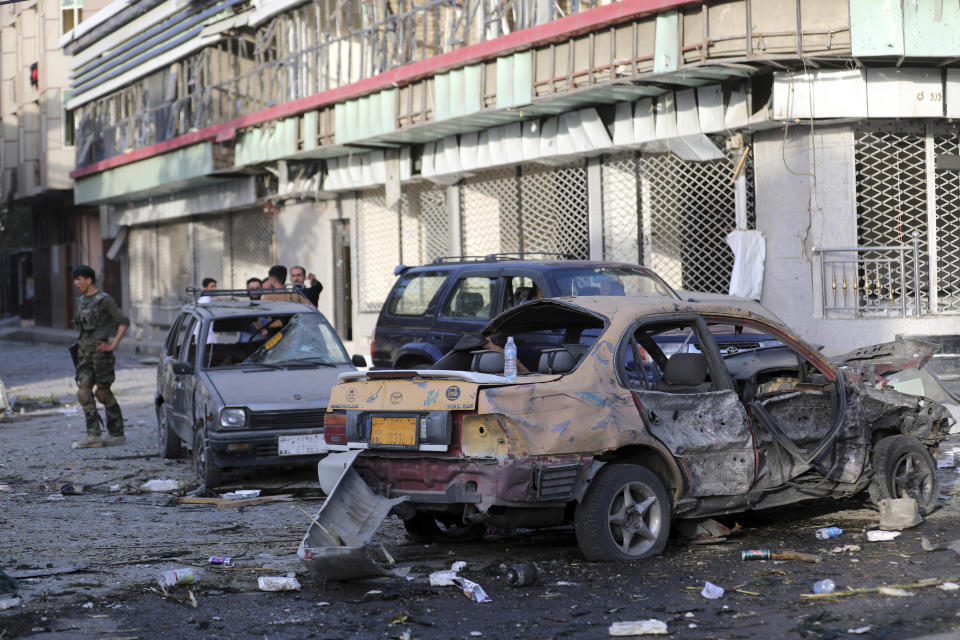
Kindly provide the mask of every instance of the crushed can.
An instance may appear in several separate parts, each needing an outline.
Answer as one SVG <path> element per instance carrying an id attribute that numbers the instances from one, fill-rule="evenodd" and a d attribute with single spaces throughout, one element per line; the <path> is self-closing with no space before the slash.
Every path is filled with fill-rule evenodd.
<path id="1" fill-rule="evenodd" d="M 217 566 L 232 567 L 233 565 L 233 561 L 231 557 L 225 556 L 210 556 L 208 563 L 211 565 Z"/>
<path id="2" fill-rule="evenodd" d="M 745 550 L 741 552 L 741 560 L 752 560 L 771 559 L 771 553 L 769 549 L 760 549 L 758 550 Z"/>
<path id="3" fill-rule="evenodd" d="M 516 587 L 529 586 L 535 584 L 538 578 L 538 570 L 535 564 L 531 563 L 519 563 L 511 566 L 506 575 L 507 580 L 510 585 Z"/>

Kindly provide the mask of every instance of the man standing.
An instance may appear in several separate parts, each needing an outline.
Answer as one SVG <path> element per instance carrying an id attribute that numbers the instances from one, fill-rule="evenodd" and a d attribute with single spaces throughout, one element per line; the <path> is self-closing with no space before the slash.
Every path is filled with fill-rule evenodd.
<path id="1" fill-rule="evenodd" d="M 318 305 L 319 296 L 324 286 L 318 281 L 313 273 L 306 275 L 305 268 L 298 265 L 292 267 L 289 272 L 291 283 L 296 287 L 300 288 L 302 292 L 316 308 Z M 310 281 L 310 287 L 304 286 L 305 279 Z"/>
<path id="2" fill-rule="evenodd" d="M 284 289 L 287 275 L 287 269 L 282 265 L 274 265 L 269 269 L 267 278 L 262 281 L 262 289 Z M 282 293 L 267 293 L 263 294 L 263 300 L 274 300 L 291 302 L 307 304 L 301 296 L 296 293 L 290 292 L 291 293 L 284 292 Z"/>
<path id="3" fill-rule="evenodd" d="M 77 300 L 74 323 L 79 332 L 77 351 L 76 379 L 78 386 L 78 400 L 83 409 L 86 422 L 87 436 L 76 444 L 81 448 L 97 447 L 122 444 L 125 440 L 122 412 L 110 388 L 115 379 L 115 358 L 113 353 L 128 329 L 130 322 L 110 295 L 97 289 L 94 283 L 95 271 L 85 264 L 73 268 L 74 285 L 80 295 Z M 97 399 L 104 405 L 108 435 L 101 441 L 102 422 L 96 404 Z"/>

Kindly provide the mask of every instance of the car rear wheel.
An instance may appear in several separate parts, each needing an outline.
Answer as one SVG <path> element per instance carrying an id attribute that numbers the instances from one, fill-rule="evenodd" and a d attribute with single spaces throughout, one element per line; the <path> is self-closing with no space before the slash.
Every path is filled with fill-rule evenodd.
<path id="1" fill-rule="evenodd" d="M 159 454 L 166 459 L 172 459 L 179 458 L 182 454 L 182 442 L 179 437 L 170 425 L 169 413 L 165 405 L 162 404 L 157 407 L 157 429 Z"/>
<path id="2" fill-rule="evenodd" d="M 872 459 L 874 471 L 874 476 L 869 489 L 870 496 L 875 504 L 885 498 L 913 498 L 917 501 L 919 512 L 925 516 L 936 508 L 939 492 L 939 484 L 936 477 L 936 465 L 929 451 L 916 438 L 906 435 L 897 435 L 882 439 L 874 447 Z"/>
<path id="3" fill-rule="evenodd" d="M 209 451 L 206 444 L 205 429 L 201 427 L 195 431 L 192 453 L 192 465 L 198 479 L 207 489 L 212 489 L 218 486 L 222 483 L 222 469 L 218 466 L 212 463 L 209 458 Z"/>
<path id="4" fill-rule="evenodd" d="M 414 517 L 403 521 L 404 525 L 411 540 L 417 543 L 426 544 L 435 542 L 444 543 L 458 543 L 478 541 L 482 538 L 485 532 L 485 526 L 479 523 L 467 524 L 460 522 L 458 517 L 446 514 L 437 514 L 427 511 L 418 511 Z"/>
<path id="5" fill-rule="evenodd" d="M 671 510 L 668 494 L 662 483 L 656 475 L 642 466 L 627 464 L 610 464 L 601 469 L 576 512 L 575 525 L 577 540 L 582 552 L 587 559 L 600 561 L 635 560 L 657 555 L 663 551 L 669 535 Z"/>

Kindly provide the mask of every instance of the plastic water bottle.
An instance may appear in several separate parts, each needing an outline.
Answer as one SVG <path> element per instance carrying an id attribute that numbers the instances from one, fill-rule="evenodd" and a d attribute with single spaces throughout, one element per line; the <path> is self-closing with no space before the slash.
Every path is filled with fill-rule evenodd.
<path id="1" fill-rule="evenodd" d="M 507 379 L 512 381 L 516 377 L 517 371 L 517 348 L 512 336 L 507 338 L 506 344 L 504 348 L 504 375 Z"/>
<path id="2" fill-rule="evenodd" d="M 831 579 L 825 579 L 817 582 L 813 585 L 813 592 L 816 594 L 825 594 L 834 592 L 836 586 L 834 581 Z"/>
<path id="3" fill-rule="evenodd" d="M 833 538 L 839 536 L 843 534 L 843 530 L 837 527 L 827 527 L 818 529 L 815 534 L 816 538 L 824 540 L 825 539 Z"/>

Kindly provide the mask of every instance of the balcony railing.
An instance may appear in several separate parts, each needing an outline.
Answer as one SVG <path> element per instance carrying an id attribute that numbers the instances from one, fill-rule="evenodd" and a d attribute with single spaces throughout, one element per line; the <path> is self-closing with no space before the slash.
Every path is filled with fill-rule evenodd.
<path id="1" fill-rule="evenodd" d="M 919 317 L 922 313 L 920 277 L 921 269 L 919 242 L 919 234 L 914 231 L 911 244 L 888 246 L 865 246 L 850 248 L 814 249 L 821 259 L 822 297 L 824 315 L 836 314 L 857 317 Z"/>

